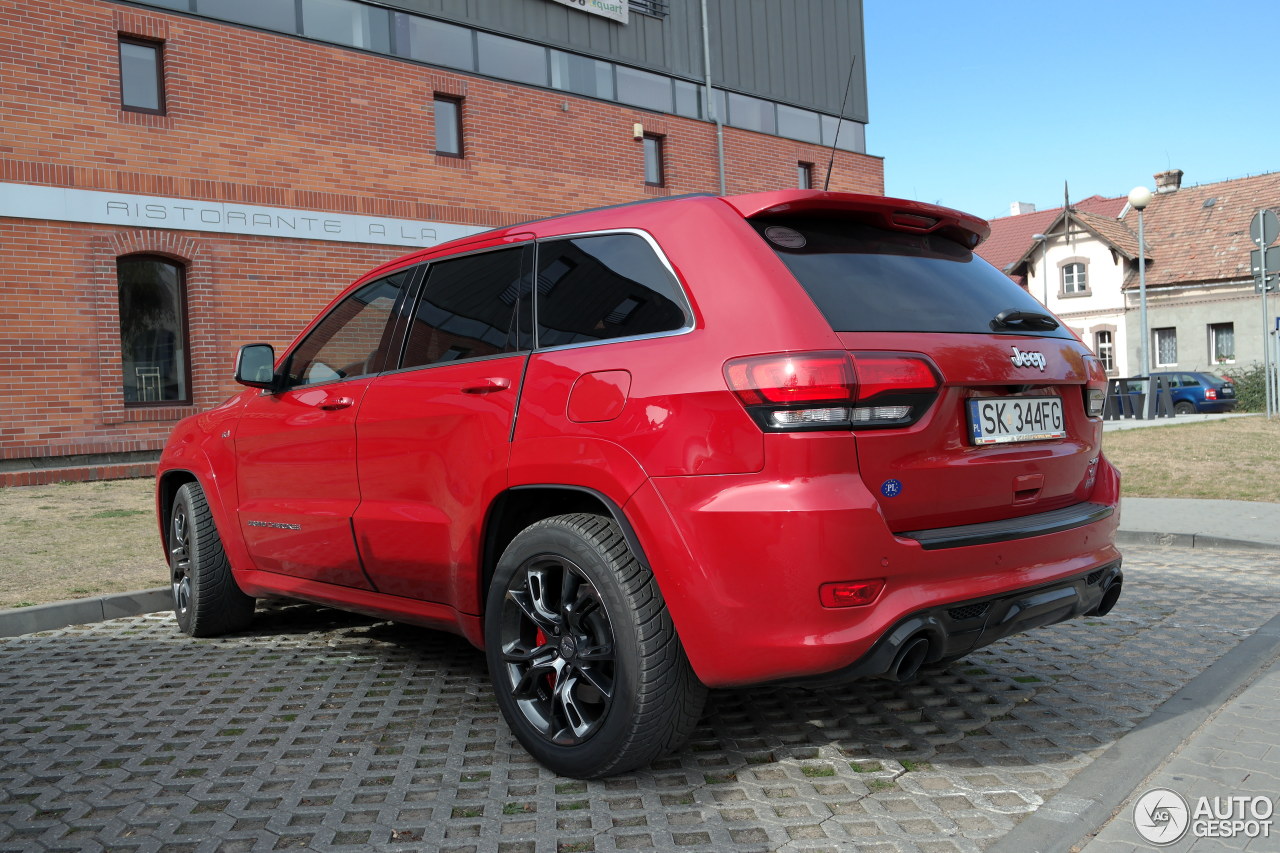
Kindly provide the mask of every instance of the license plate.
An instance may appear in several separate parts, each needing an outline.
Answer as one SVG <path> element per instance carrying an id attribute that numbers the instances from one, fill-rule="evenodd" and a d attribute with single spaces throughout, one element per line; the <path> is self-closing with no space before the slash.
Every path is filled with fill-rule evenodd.
<path id="1" fill-rule="evenodd" d="M 969 406 L 970 442 L 975 445 L 1021 442 L 1064 438 L 1066 434 L 1061 397 L 1003 397 L 999 398 L 970 398 Z"/>

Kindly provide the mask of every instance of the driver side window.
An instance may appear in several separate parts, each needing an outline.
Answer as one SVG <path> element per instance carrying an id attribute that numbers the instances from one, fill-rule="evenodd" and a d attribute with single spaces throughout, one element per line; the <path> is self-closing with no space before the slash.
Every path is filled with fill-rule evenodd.
<path id="1" fill-rule="evenodd" d="M 380 372 L 386 354 L 384 342 L 393 308 L 415 269 L 411 268 L 367 284 L 335 306 L 294 351 L 289 362 L 289 387 L 297 387 L 351 378 Z"/>

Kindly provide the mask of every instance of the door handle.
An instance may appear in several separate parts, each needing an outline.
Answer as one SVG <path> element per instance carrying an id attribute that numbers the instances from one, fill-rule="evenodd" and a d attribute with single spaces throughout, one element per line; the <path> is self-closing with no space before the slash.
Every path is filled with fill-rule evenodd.
<path id="1" fill-rule="evenodd" d="M 491 377 L 481 380 L 475 384 L 461 387 L 462 392 L 469 394 L 484 394 L 491 393 L 508 389 L 511 383 L 510 380 L 504 377 Z"/>
<path id="2" fill-rule="evenodd" d="M 318 408 L 327 411 L 333 411 L 348 408 L 354 404 L 354 399 L 349 397 L 337 397 L 330 398 L 321 403 Z"/>

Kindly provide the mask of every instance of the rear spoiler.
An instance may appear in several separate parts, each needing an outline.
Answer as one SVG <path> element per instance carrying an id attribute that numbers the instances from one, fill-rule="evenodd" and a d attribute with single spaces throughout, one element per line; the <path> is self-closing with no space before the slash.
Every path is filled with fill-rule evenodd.
<path id="1" fill-rule="evenodd" d="M 723 201 L 748 220 L 786 214 L 812 216 L 836 215 L 887 229 L 923 234 L 940 233 L 972 249 L 990 235 L 990 226 L 985 220 L 950 208 L 907 200 L 872 195 L 804 190 L 781 191 L 721 197 Z"/>

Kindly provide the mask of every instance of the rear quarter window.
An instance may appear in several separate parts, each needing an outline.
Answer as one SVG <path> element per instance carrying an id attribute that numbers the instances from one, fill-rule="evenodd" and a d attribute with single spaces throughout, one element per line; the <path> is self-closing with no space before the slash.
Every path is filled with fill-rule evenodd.
<path id="1" fill-rule="evenodd" d="M 548 347 L 678 331 L 691 323 L 691 315 L 677 280 L 644 238 L 635 234 L 620 233 L 545 240 L 539 243 L 537 253 L 537 278 L 535 291 L 538 347 Z"/>
<path id="2" fill-rule="evenodd" d="M 1008 309 L 1045 313 L 1045 308 L 1017 284 L 967 248 L 945 236 L 891 231 L 840 218 L 793 218 L 753 219 L 750 223 L 783 262 L 837 332 L 905 332 L 998 333 L 1072 339 L 1070 331 L 1063 325 L 1052 331 L 993 329 L 992 319 Z"/>

